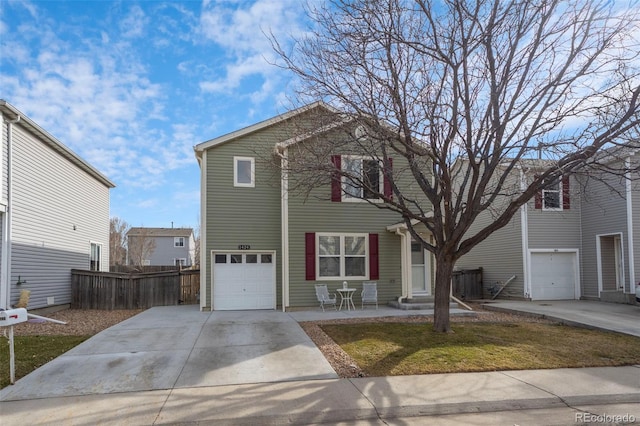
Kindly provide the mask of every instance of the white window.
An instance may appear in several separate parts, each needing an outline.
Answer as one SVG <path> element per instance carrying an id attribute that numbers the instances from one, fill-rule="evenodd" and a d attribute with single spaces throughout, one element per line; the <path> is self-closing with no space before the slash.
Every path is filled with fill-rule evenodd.
<path id="1" fill-rule="evenodd" d="M 143 259 L 142 262 L 142 266 L 149 266 L 151 265 L 151 261 L 148 259 Z"/>
<path id="2" fill-rule="evenodd" d="M 543 210 L 562 210 L 562 186 L 559 180 L 546 188 L 542 190 L 542 194 Z"/>
<path id="3" fill-rule="evenodd" d="M 349 176 L 344 176 L 342 180 L 342 185 L 345 201 L 365 200 L 378 199 L 377 194 L 381 193 L 383 186 L 383 175 L 381 172 L 381 165 L 379 161 L 368 158 L 343 156 L 341 165 L 343 171 L 348 172 Z"/>
<path id="4" fill-rule="evenodd" d="M 97 243 L 90 243 L 90 271 L 101 271 L 101 261 L 102 245 Z"/>
<path id="5" fill-rule="evenodd" d="M 317 268 L 316 275 L 317 279 L 334 279 L 338 280 L 347 279 L 368 279 L 368 234 L 340 234 L 316 233 L 317 255 Z"/>
<path id="6" fill-rule="evenodd" d="M 234 186 L 239 187 L 255 187 L 255 162 L 254 158 L 250 157 L 234 157 Z"/>
<path id="7" fill-rule="evenodd" d="M 174 258 L 174 266 L 182 266 L 182 267 L 186 266 L 186 258 Z"/>
<path id="8" fill-rule="evenodd" d="M 174 247 L 184 247 L 185 243 L 185 238 L 183 237 L 174 237 Z"/>

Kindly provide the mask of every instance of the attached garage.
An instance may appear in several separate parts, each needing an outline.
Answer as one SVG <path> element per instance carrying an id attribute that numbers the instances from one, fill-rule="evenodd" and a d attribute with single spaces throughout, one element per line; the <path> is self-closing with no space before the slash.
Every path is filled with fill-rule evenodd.
<path id="1" fill-rule="evenodd" d="M 214 310 L 243 310 L 276 309 L 276 273 L 275 252 L 212 252 L 212 272 L 213 300 L 212 305 Z"/>
<path id="2" fill-rule="evenodd" d="M 576 251 L 539 251 L 535 252 L 531 252 L 531 300 L 570 300 L 579 298 L 578 285 L 578 255 Z"/>

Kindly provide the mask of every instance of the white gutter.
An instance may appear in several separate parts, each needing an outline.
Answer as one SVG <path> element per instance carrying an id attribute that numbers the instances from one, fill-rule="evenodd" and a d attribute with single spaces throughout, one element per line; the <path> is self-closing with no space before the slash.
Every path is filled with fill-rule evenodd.
<path id="1" fill-rule="evenodd" d="M 630 174 L 631 166 L 630 156 L 625 159 L 625 167 L 627 171 L 625 174 L 626 192 L 627 235 L 629 262 L 629 272 L 630 282 L 629 292 L 634 294 L 636 281 L 635 278 L 634 249 L 633 219 L 632 202 L 632 182 Z"/>
<path id="2" fill-rule="evenodd" d="M 7 120 L 8 125 L 7 128 L 7 204 L 3 219 L 2 252 L 0 263 L 0 267 L 2 270 L 0 280 L 0 286 L 3 290 L 0 295 L 0 305 L 6 309 L 10 309 L 11 289 L 11 269 L 12 217 L 12 125 L 19 122 L 22 116 L 18 115 L 14 120 Z M 1 120 L 4 122 L 4 118 Z"/>
<path id="3" fill-rule="evenodd" d="M 287 148 L 278 146 L 276 149 L 276 154 L 281 160 L 281 227 L 282 275 L 282 311 L 285 312 L 290 303 L 289 298 L 289 232 L 288 207 L 288 185 L 289 181 L 288 164 L 288 152 Z"/>
<path id="4" fill-rule="evenodd" d="M 530 260 L 529 256 L 528 235 L 528 203 L 524 203 L 520 208 L 521 226 L 522 249 L 523 275 L 523 286 L 524 292 L 523 297 L 527 298 L 531 298 L 531 290 L 530 286 L 531 282 L 529 274 L 529 266 Z M 522 192 L 526 187 L 526 177 L 523 169 L 519 166 L 520 176 L 520 183 Z"/>

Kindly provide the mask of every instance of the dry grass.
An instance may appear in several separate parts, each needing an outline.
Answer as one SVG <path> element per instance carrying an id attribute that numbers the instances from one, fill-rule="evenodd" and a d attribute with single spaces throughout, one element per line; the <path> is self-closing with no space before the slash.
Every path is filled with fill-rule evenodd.
<path id="1" fill-rule="evenodd" d="M 320 326 L 357 364 L 363 375 L 377 376 L 529 369 L 630 365 L 640 363 L 640 338 L 615 333 L 590 330 L 543 322 L 532 322 L 521 320 L 517 322 L 501 322 L 497 323 L 475 322 L 453 323 L 453 334 L 434 333 L 431 324 L 417 323 L 384 323 L 327 324 Z"/>

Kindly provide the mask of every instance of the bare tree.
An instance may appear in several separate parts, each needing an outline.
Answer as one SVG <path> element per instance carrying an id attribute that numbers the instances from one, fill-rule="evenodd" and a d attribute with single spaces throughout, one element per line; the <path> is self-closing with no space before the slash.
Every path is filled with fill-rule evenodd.
<path id="1" fill-rule="evenodd" d="M 336 0 L 320 4 L 312 3 L 307 12 L 314 27 L 289 50 L 271 36 L 282 65 L 300 79 L 300 100 L 321 99 L 342 112 L 336 118 L 358 130 L 348 132 L 350 146 L 384 164 L 392 195 L 345 168 L 334 167 L 330 160 L 332 150 L 345 149 L 329 143 L 317 148 L 307 144 L 305 154 L 285 165 L 296 179 L 291 188 L 304 190 L 327 182 L 317 177 L 332 174 L 374 193 L 385 202 L 370 202 L 375 207 L 399 212 L 414 239 L 435 256 L 435 330 L 450 333 L 449 302 L 452 273 L 457 260 L 511 220 L 515 213 L 541 190 L 572 174 L 589 174 L 590 168 L 602 167 L 601 152 L 613 155 L 617 148 L 638 148 L 640 80 L 638 76 L 638 9 L 634 4 L 624 8 L 612 2 L 543 0 L 446 0 L 438 2 L 423 0 Z M 608 172 L 638 175 L 622 162 L 606 161 Z M 477 229 L 479 215 L 492 213 L 493 222 Z M 433 235 L 433 243 L 419 234 L 417 227 L 425 227 Z M 514 178 L 522 173 L 527 179 Z"/>
<path id="2" fill-rule="evenodd" d="M 109 246 L 110 254 L 110 268 L 126 264 L 127 242 L 126 236 L 129 229 L 128 223 L 119 217 L 112 217 L 110 220 L 110 241 Z"/>
<path id="3" fill-rule="evenodd" d="M 128 244 L 128 256 L 130 266 L 140 267 L 144 266 L 156 248 L 156 240 L 152 238 L 149 228 L 138 227 L 136 228 L 131 228 L 127 234 Z"/>

